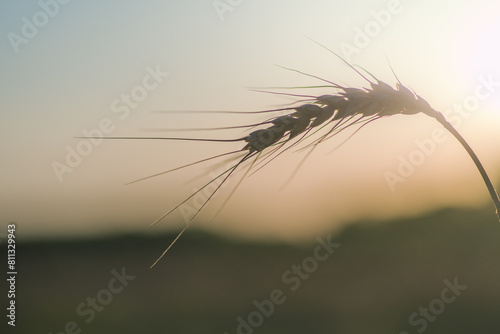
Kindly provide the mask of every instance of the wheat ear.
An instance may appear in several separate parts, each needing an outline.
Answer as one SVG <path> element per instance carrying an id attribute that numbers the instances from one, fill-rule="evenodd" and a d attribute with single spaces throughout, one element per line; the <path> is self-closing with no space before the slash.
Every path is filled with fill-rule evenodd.
<path id="1" fill-rule="evenodd" d="M 500 201 L 491 181 L 475 153 L 464 139 L 442 114 L 431 107 L 429 103 L 406 87 L 397 79 L 396 88 L 379 80 L 365 70 L 373 79 L 371 80 L 341 57 L 329 50 L 369 83 L 370 88 L 358 88 L 344 87 L 328 80 L 296 70 L 285 68 L 289 70 L 315 78 L 328 83 L 335 93 L 317 96 L 286 94 L 298 97 L 309 97 L 308 103 L 293 107 L 245 112 L 228 111 L 216 113 L 235 113 L 246 114 L 253 113 L 258 114 L 291 111 L 287 114 L 270 118 L 269 120 L 255 124 L 222 128 L 200 129 L 195 130 L 216 130 L 236 128 L 249 128 L 257 126 L 270 125 L 266 128 L 257 129 L 249 134 L 240 138 L 229 139 L 167 137 L 108 137 L 103 139 L 162 140 L 176 140 L 222 142 L 236 142 L 241 141 L 247 143 L 239 150 L 217 155 L 177 168 L 149 176 L 136 181 L 143 180 L 216 158 L 238 153 L 245 154 L 237 163 L 213 179 L 202 188 L 198 192 L 219 178 L 223 178 L 221 182 L 164 252 L 154 263 L 152 267 L 162 258 L 190 225 L 193 220 L 234 171 L 250 158 L 255 157 L 255 161 L 251 165 L 245 174 L 249 172 L 263 152 L 267 152 L 263 156 L 268 163 L 285 151 L 319 133 L 318 137 L 304 147 L 313 149 L 319 144 L 341 132 L 354 126 L 358 126 L 356 132 L 364 126 L 376 120 L 393 115 L 413 115 L 419 113 L 423 113 L 435 119 L 445 127 L 460 143 L 465 149 L 477 167 L 485 183 L 496 208 L 497 215 L 500 221 Z M 157 223 L 197 193 L 195 193 L 155 221 L 152 225 Z M 214 113 L 209 110 L 202 113 Z M 326 86 L 308 87 L 315 88 Z"/>

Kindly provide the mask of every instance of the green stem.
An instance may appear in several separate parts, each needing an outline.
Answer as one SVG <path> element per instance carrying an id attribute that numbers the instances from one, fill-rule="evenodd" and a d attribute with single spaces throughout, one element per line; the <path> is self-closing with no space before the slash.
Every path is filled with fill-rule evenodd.
<path id="1" fill-rule="evenodd" d="M 496 208 L 496 212 L 500 221 L 500 200 L 495 190 L 493 185 L 480 161 L 472 149 L 465 140 L 451 124 L 447 120 L 440 113 L 439 116 L 435 118 L 460 142 L 467 152 L 472 159 L 480 173 L 486 185 Z"/>

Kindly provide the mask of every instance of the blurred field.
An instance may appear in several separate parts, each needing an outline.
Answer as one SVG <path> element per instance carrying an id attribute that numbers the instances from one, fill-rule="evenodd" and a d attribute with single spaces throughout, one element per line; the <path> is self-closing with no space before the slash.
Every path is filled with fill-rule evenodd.
<path id="1" fill-rule="evenodd" d="M 134 235 L 100 240 L 18 243 L 18 329 L 20 333 L 119 333 L 325 333 L 352 334 L 383 333 L 468 333 L 497 334 L 500 326 L 500 225 L 490 207 L 480 211 L 464 211 L 446 210 L 421 218 L 389 222 L 382 224 L 354 224 L 332 238 L 341 246 L 304 279 L 300 279 L 300 287 L 292 291 L 292 284 L 283 280 L 282 275 L 294 265 L 301 265 L 306 258 L 312 256 L 317 242 L 300 246 L 277 244 L 240 243 L 197 232 L 187 233 L 164 259 L 151 271 L 148 267 L 172 239 L 173 235 L 159 235 L 155 238 Z M 238 317 L 247 320 L 253 314 L 254 323 L 260 319 L 253 302 L 267 300 L 274 289 L 282 290 L 284 302 L 276 306 L 269 316 L 263 316 L 260 326 L 238 328 Z M 440 303 L 446 308 L 438 309 L 446 280 L 453 283 L 455 278 L 466 287 L 451 303 Z M 127 275 L 135 276 L 121 291 L 109 294 L 109 282 L 113 278 L 112 269 L 120 272 L 124 268 Z M 409 315 L 431 305 L 435 308 L 436 316 L 430 315 L 432 322 L 419 315 L 412 319 L 419 324 L 409 324 Z M 107 304 L 93 314 L 86 298 L 99 296 Z M 72 320 L 77 327 L 65 332 L 65 326 Z"/>

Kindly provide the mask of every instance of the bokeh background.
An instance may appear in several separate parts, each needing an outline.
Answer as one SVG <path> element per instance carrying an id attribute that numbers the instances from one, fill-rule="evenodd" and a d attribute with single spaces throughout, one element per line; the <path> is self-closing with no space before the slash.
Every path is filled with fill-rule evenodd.
<path id="1" fill-rule="evenodd" d="M 278 66 L 289 67 L 354 87 L 367 86 L 364 80 L 313 39 L 389 84 L 397 82 L 390 66 L 401 81 L 449 117 L 477 153 L 495 184 L 499 185 L 500 51 L 498 44 L 500 5 L 494 1 L 306 1 L 120 1 L 45 1 L 2 4 L 0 29 L 3 36 L 1 58 L 2 118 L 0 215 L 3 244 L 9 223 L 16 222 L 19 247 L 19 327 L 29 333 L 36 331 L 58 333 L 73 319 L 87 332 L 237 332 L 237 316 L 245 317 L 254 310 L 253 301 L 268 298 L 272 289 L 287 289 L 281 278 L 285 270 L 309 257 L 319 238 L 330 235 L 342 246 L 312 274 L 255 332 L 268 333 L 292 332 L 381 333 L 417 332 L 421 327 L 409 324 L 409 315 L 439 298 L 445 281 L 455 279 L 469 287 L 425 328 L 426 333 L 493 333 L 500 302 L 496 286 L 499 232 L 493 206 L 477 170 L 461 146 L 450 136 L 423 149 L 420 143 L 427 143 L 440 124 L 423 115 L 390 117 L 370 124 L 333 152 L 348 134 L 330 140 L 312 154 L 294 177 L 290 178 L 305 152 L 289 152 L 244 180 L 220 213 L 216 214 L 243 174 L 237 174 L 201 213 L 170 254 L 152 271 L 148 267 L 186 223 L 179 209 L 153 228 L 147 226 L 221 172 L 227 161 L 201 164 L 127 186 L 127 182 L 238 148 L 239 144 L 160 141 L 91 141 L 75 138 L 104 128 L 109 136 L 179 136 L 233 138 L 243 135 L 241 130 L 176 132 L 167 130 L 249 124 L 264 120 L 262 115 L 199 114 L 182 112 L 193 110 L 261 110 L 289 104 L 297 98 L 255 92 L 249 88 L 318 85 L 319 81 Z M 112 270 L 124 268 L 137 278 L 87 324 L 75 310 L 78 305 L 108 286 Z M 417 155 L 424 158 L 391 187 L 387 180 L 387 173 L 400 174 L 403 165 Z M 329 89 L 296 89 L 297 94 L 323 94 Z M 144 79 L 154 71 L 158 80 Z M 195 200 L 183 209 L 197 206 Z"/>

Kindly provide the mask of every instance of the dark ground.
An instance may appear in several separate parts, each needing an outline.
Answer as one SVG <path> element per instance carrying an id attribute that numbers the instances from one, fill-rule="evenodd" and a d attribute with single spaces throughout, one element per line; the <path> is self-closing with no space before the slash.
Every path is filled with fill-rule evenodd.
<path id="1" fill-rule="evenodd" d="M 316 255 L 325 261 L 310 259 L 319 243 L 315 242 L 299 247 L 275 244 L 238 243 L 198 232 L 186 233 L 167 256 L 152 271 L 147 268 L 173 239 L 172 234 L 154 237 L 134 236 L 82 241 L 18 242 L 17 312 L 17 333 L 218 333 L 261 333 L 398 334 L 409 333 L 500 334 L 500 225 L 489 207 L 480 211 L 447 210 L 416 219 L 394 221 L 383 224 L 356 224 L 335 235 L 332 240 L 340 245 L 331 255 L 321 248 Z M 292 271 L 294 265 L 305 265 L 301 273 Z M 121 282 L 112 277 L 127 275 Z M 459 286 L 453 290 L 446 287 L 454 284 Z M 276 303 L 263 301 L 273 297 Z"/>

